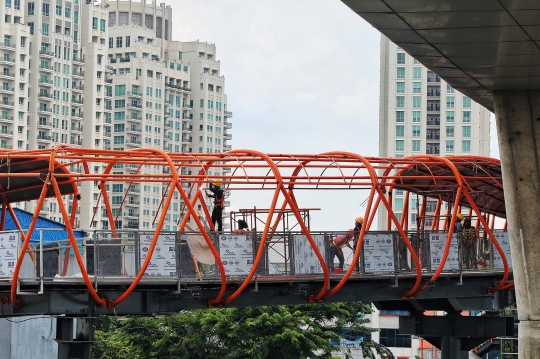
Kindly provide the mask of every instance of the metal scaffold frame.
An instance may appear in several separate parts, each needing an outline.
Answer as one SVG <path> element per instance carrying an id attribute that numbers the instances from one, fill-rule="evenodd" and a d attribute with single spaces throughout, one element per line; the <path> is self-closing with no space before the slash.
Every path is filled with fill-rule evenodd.
<path id="1" fill-rule="evenodd" d="M 165 189 L 154 219 L 155 229 L 147 257 L 141 265 L 141 269 L 124 293 L 115 299 L 107 299 L 99 295 L 91 282 L 79 251 L 74 253 L 86 287 L 98 306 L 115 307 L 127 298 L 138 285 L 150 261 L 174 194 L 178 193 L 184 204 L 178 232 L 183 233 L 190 219 L 194 221 L 215 258 L 220 273 L 221 289 L 216 297 L 208 301 L 209 306 L 225 305 L 239 296 L 252 280 L 263 255 L 265 241 L 278 229 L 285 213 L 292 213 L 302 233 L 306 236 L 322 266 L 324 283 L 320 292 L 309 296 L 309 302 L 322 301 L 338 292 L 348 280 L 355 268 L 351 266 L 335 286 L 331 286 L 328 266 L 317 247 L 303 218 L 295 192 L 303 190 L 363 190 L 369 192 L 364 214 L 364 221 L 352 261 L 357 264 L 365 233 L 370 229 L 378 209 L 385 208 L 388 214 L 388 230 L 393 224 L 410 254 L 416 273 L 416 281 L 412 287 L 402 293 L 402 298 L 412 298 L 426 290 L 441 274 L 448 254 L 456 216 L 462 207 L 468 207 L 501 256 L 504 264 L 504 275 L 501 282 L 489 289 L 490 293 L 509 288 L 512 284 L 507 283 L 509 269 L 504 252 L 492 232 L 495 217 L 505 218 L 505 213 L 500 162 L 492 158 L 472 156 L 443 157 L 427 155 L 411 156 L 399 159 L 366 157 L 353 153 L 336 151 L 317 154 L 267 154 L 253 150 L 239 149 L 220 154 L 167 153 L 159 149 L 145 148 L 123 151 L 75 148 L 60 144 L 51 149 L 19 151 L 6 151 L 0 154 L 0 181 L 3 205 L 0 230 L 4 227 L 6 211 L 10 212 L 24 236 L 20 254 L 28 252 L 30 240 L 45 198 L 56 199 L 73 248 L 77 247 L 73 231 L 80 198 L 78 184 L 90 181 L 98 183 L 100 193 L 97 202 L 104 205 L 113 238 L 117 238 L 115 222 L 119 217 L 113 213 L 107 187 L 111 183 L 127 183 L 120 211 L 131 187 L 143 183 L 161 183 Z M 251 271 L 232 294 L 226 295 L 227 281 L 223 264 L 210 236 L 214 229 L 209 211 L 206 207 L 202 190 L 208 183 L 218 179 L 222 180 L 226 189 L 232 191 L 271 191 L 273 195 L 267 211 L 259 246 Z M 407 226 L 406 214 L 399 221 L 392 209 L 392 190 L 404 190 L 406 198 L 412 193 L 420 193 L 423 198 L 422 209 L 428 197 L 437 200 L 436 218 L 432 223 L 432 229 L 439 229 L 439 218 L 444 218 L 444 228 L 449 231 L 441 263 L 427 284 L 422 284 L 422 267 L 410 241 L 406 234 Z M 17 222 L 11 204 L 24 200 L 37 200 L 33 218 L 26 232 Z M 24 256 L 19 254 L 12 283 L 10 300 L 16 308 L 22 303 L 17 297 L 17 283 Z M 440 215 L 443 199 L 442 190 L 454 193 L 446 215 Z M 65 206 L 63 195 L 74 194 L 70 214 Z M 207 231 L 196 208 L 198 203 L 202 205 L 203 215 L 211 230 Z M 486 196 L 479 205 L 473 200 L 473 193 L 484 192 Z M 110 173 L 114 167 L 131 168 L 133 173 Z M 105 168 L 101 173 L 92 173 L 95 163 Z M 231 169 L 228 175 L 217 175 L 215 170 Z M 425 212 L 425 208 L 419 212 L 420 219 Z M 67 170 L 78 167 L 78 172 Z"/>

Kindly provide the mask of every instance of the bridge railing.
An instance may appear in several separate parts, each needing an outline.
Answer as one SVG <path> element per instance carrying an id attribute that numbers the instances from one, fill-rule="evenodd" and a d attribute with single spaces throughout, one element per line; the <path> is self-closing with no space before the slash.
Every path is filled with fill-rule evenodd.
<path id="1" fill-rule="evenodd" d="M 222 234 L 210 233 L 211 242 L 220 258 L 215 258 L 201 233 L 183 233 L 161 232 L 157 237 L 150 257 L 154 233 L 148 231 L 120 230 L 116 231 L 95 231 L 90 238 L 78 241 L 78 249 L 88 274 L 96 282 L 109 279 L 133 279 L 144 269 L 143 280 L 212 281 L 220 279 L 219 261 L 223 265 L 228 281 L 243 280 L 252 269 L 259 250 L 262 254 L 253 278 L 264 280 L 317 277 L 323 276 L 323 267 L 305 234 L 298 232 L 275 232 L 263 241 L 262 233 Z M 391 276 L 417 273 L 414 258 L 397 231 L 370 231 L 365 234 L 357 261 L 354 260 L 356 245 L 354 241 L 350 242 L 352 249 L 343 246 L 344 271 L 354 265 L 352 276 Z M 48 281 L 80 278 L 80 272 L 72 246 L 66 239 L 50 242 L 33 243 L 25 256 L 23 270 L 19 280 L 41 280 Z M 486 234 L 481 229 L 470 238 L 461 233 L 453 234 L 443 272 L 492 271 L 503 271 L 503 265 L 501 257 Z M 406 233 L 424 274 L 435 272 L 440 265 L 447 243 L 448 232 L 438 231 L 410 231 Z M 311 236 L 331 275 L 339 276 L 339 260 L 332 248 L 332 240 L 344 232 L 312 232 Z M 10 276 L 6 269 L 15 260 L 6 241 L 5 249 L 0 242 L 0 281 L 9 281 Z M 505 252 L 511 269 L 508 233 L 503 231 L 494 231 L 495 236 Z M 2 232 L 0 238 L 14 236 L 19 236 L 19 232 Z"/>

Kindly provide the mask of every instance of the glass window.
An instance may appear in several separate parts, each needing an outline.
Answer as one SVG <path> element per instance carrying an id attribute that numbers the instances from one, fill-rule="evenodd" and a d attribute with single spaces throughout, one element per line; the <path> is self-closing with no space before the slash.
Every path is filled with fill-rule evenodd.
<path id="1" fill-rule="evenodd" d="M 396 151 L 399 152 L 403 152 L 404 150 L 404 140 L 396 140 Z"/>
<path id="2" fill-rule="evenodd" d="M 99 18 L 93 17 L 92 22 L 92 29 L 94 30 L 98 30 L 98 19 Z"/>
<path id="3" fill-rule="evenodd" d="M 42 15 L 45 16 L 49 16 L 50 10 L 50 4 L 46 3 L 43 3 L 42 6 Z"/>
<path id="4" fill-rule="evenodd" d="M 413 125 L 415 126 L 412 126 L 412 136 L 415 137 L 420 137 L 421 130 L 421 126 L 417 125 Z"/>
<path id="5" fill-rule="evenodd" d="M 398 329 L 381 329 L 380 334 L 380 344 L 381 344 L 387 347 L 392 347 L 411 348 L 411 335 L 402 335 L 398 334 Z"/>
<path id="6" fill-rule="evenodd" d="M 396 122 L 404 122 L 404 111 L 396 111 Z"/>
<path id="7" fill-rule="evenodd" d="M 405 97 L 403 96 L 397 96 L 396 99 L 396 107 L 399 108 L 404 108 Z"/>
<path id="8" fill-rule="evenodd" d="M 463 99 L 463 108 L 471 108 L 471 99 L 468 97 L 464 96 Z"/>
<path id="9" fill-rule="evenodd" d="M 454 140 L 446 140 L 446 152 L 454 152 Z"/>
<path id="10" fill-rule="evenodd" d="M 454 137 L 454 126 L 446 126 L 446 137 Z"/>
<path id="11" fill-rule="evenodd" d="M 123 37 L 116 37 L 116 46 L 117 48 L 121 48 L 122 47 L 122 43 Z"/>
<path id="12" fill-rule="evenodd" d="M 125 96 L 126 92 L 126 85 L 115 85 L 115 96 Z"/>
<path id="13" fill-rule="evenodd" d="M 471 141 L 469 140 L 463 140 L 462 143 L 462 152 L 466 153 L 471 152 Z"/>
<path id="14" fill-rule="evenodd" d="M 467 138 L 471 137 L 471 126 L 463 126 L 462 129 L 462 137 Z"/>
<path id="15" fill-rule="evenodd" d="M 396 85 L 396 92 L 399 93 L 405 93 L 405 82 L 397 82 Z"/>
<path id="16" fill-rule="evenodd" d="M 397 64 L 405 64 L 405 53 L 397 53 Z"/>
<path id="17" fill-rule="evenodd" d="M 396 137 L 404 137 L 404 126 L 402 125 L 397 125 L 396 128 Z"/>
<path id="18" fill-rule="evenodd" d="M 49 24 L 43 23 L 42 26 L 42 35 L 45 36 L 49 36 Z"/>
<path id="19" fill-rule="evenodd" d="M 60 5 L 56 5 L 55 7 L 55 11 L 56 15 L 61 16 L 62 16 L 62 6 Z"/>
<path id="20" fill-rule="evenodd" d="M 446 107 L 449 108 L 454 108 L 455 102 L 455 98 L 451 96 L 449 96 L 448 98 L 447 96 L 446 103 Z"/>
<path id="21" fill-rule="evenodd" d="M 471 112 L 469 111 L 463 111 L 463 122 L 471 122 Z"/>
<path id="22" fill-rule="evenodd" d="M 421 108 L 421 97 L 419 96 L 413 96 L 413 108 Z"/>
<path id="23" fill-rule="evenodd" d="M 74 11 L 74 24 L 78 24 L 79 20 L 78 12 L 76 11 Z"/>
<path id="24" fill-rule="evenodd" d="M 413 93 L 421 93 L 421 82 L 413 82 Z"/>
<path id="25" fill-rule="evenodd" d="M 453 123 L 454 121 L 454 111 L 446 111 L 446 122 L 448 122 Z"/>
<path id="26" fill-rule="evenodd" d="M 100 19 L 100 30 L 101 32 L 105 32 L 106 30 L 106 20 L 104 19 Z"/>
<path id="27" fill-rule="evenodd" d="M 447 93 L 449 94 L 453 94 L 454 92 L 454 88 L 449 84 L 446 85 Z"/>
<path id="28" fill-rule="evenodd" d="M 421 122 L 421 112 L 419 111 L 413 111 L 412 114 L 412 121 L 413 123 L 417 123 Z"/>
<path id="29" fill-rule="evenodd" d="M 414 67 L 413 70 L 413 78 L 418 79 L 422 78 L 422 68 L 420 67 Z"/>
<path id="30" fill-rule="evenodd" d="M 397 211 L 401 211 L 403 208 L 403 203 L 404 199 L 402 198 L 395 198 L 394 201 L 394 209 Z"/>
<path id="31" fill-rule="evenodd" d="M 416 65 L 422 64 L 417 60 L 415 58 L 413 63 Z"/>
<path id="32" fill-rule="evenodd" d="M 28 9 L 27 14 L 30 15 L 34 15 L 35 3 L 33 2 L 29 2 L 28 5 Z"/>
<path id="33" fill-rule="evenodd" d="M 71 18 L 71 8 L 69 7 L 65 7 L 65 17 L 67 18 Z"/>
<path id="34" fill-rule="evenodd" d="M 397 67 L 397 78 L 400 79 L 404 79 L 405 77 L 405 68 L 403 67 Z"/>
<path id="35" fill-rule="evenodd" d="M 421 141 L 419 140 L 413 140 L 412 143 L 412 151 L 415 152 L 420 152 L 420 147 Z"/>

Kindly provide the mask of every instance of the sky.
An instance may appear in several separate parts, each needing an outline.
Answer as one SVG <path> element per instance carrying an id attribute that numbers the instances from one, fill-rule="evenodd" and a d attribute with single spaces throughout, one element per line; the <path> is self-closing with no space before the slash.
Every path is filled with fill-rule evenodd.
<path id="1" fill-rule="evenodd" d="M 378 141 L 380 33 L 338 0 L 165 0 L 173 9 L 172 39 L 182 41 L 207 41 L 216 44 L 216 58 L 221 62 L 221 74 L 225 76 L 225 91 L 227 95 L 227 109 L 233 112 L 231 146 L 236 149 L 245 148 L 270 153 L 318 153 L 337 150 L 354 152 L 366 156 L 378 156 Z M 334 191 L 330 194 L 321 191 L 298 194 L 301 207 L 322 208 L 313 216 L 312 227 L 319 229 L 346 229 L 354 224 L 354 218 L 362 214 L 366 207 L 359 206 L 369 194 L 356 192 L 352 195 L 343 191 Z M 231 210 L 239 208 L 269 207 L 271 193 L 258 191 L 256 196 L 251 193 L 231 193 Z M 495 134 L 492 129 L 492 156 L 498 157 Z"/>

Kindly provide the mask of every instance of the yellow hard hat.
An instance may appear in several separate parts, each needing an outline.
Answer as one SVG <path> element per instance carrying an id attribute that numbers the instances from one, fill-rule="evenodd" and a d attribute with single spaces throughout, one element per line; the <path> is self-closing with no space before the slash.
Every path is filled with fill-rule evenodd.
<path id="1" fill-rule="evenodd" d="M 358 217 L 354 220 L 358 223 L 363 223 L 363 217 Z"/>
<path id="2" fill-rule="evenodd" d="M 214 180 L 212 183 L 214 186 L 221 187 L 222 185 L 223 184 L 221 180 Z"/>
<path id="3" fill-rule="evenodd" d="M 463 214 L 459 213 L 455 216 L 461 220 L 463 220 L 464 217 Z"/>

